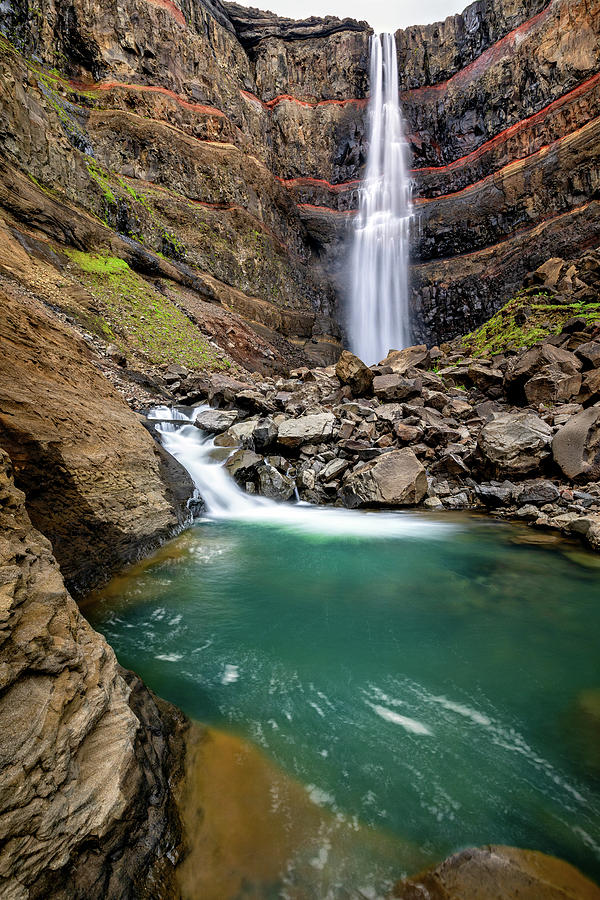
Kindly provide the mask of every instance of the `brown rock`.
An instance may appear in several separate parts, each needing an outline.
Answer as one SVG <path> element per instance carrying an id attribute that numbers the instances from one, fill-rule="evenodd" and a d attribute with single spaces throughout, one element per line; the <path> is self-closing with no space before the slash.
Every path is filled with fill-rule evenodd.
<path id="1" fill-rule="evenodd" d="M 409 399 L 418 395 L 421 389 L 422 385 L 419 379 L 408 379 L 396 374 L 388 375 L 376 376 L 373 381 L 373 391 L 378 399 L 385 402 L 389 401 Z"/>
<path id="2" fill-rule="evenodd" d="M 400 351 L 392 350 L 388 355 L 379 365 L 390 367 L 394 374 L 403 375 L 412 367 L 426 369 L 430 366 L 431 362 L 429 351 L 425 345 L 410 347 Z"/>
<path id="3" fill-rule="evenodd" d="M 575 352 L 578 357 L 582 360 L 585 368 L 591 368 L 595 369 L 600 367 L 600 343 L 596 341 L 592 341 L 583 344 L 578 347 Z"/>
<path id="4" fill-rule="evenodd" d="M 351 474 L 344 484 L 342 493 L 345 504 L 350 508 L 386 506 L 391 507 L 417 505 L 427 493 L 427 476 L 424 468 L 410 448 L 400 450 L 386 453 Z"/>
<path id="5" fill-rule="evenodd" d="M 370 368 L 363 363 L 358 357 L 344 349 L 337 363 L 335 371 L 338 378 L 342 384 L 347 384 L 351 389 L 353 396 L 359 397 L 369 393 L 371 390 L 373 382 L 373 373 Z"/>
<path id="6" fill-rule="evenodd" d="M 575 375 L 581 371 L 582 363 L 573 353 L 553 346 L 548 342 L 539 347 L 535 347 L 517 356 L 510 360 L 505 375 L 505 383 L 507 394 L 520 399 L 524 397 L 524 384 L 549 365 L 567 375 Z"/>
<path id="7" fill-rule="evenodd" d="M 552 432 L 550 426 L 536 415 L 527 412 L 501 414 L 483 427 L 478 438 L 478 447 L 484 458 L 495 470 L 497 474 L 508 475 L 524 475 L 538 469 L 541 463 L 549 454 Z"/>
<path id="8" fill-rule="evenodd" d="M 571 480 L 595 480 L 600 472 L 600 407 L 595 406 L 589 408 L 574 416 L 556 433 L 552 442 L 552 452 L 554 460 L 566 477 Z"/>
<path id="9" fill-rule="evenodd" d="M 536 375 L 524 384 L 524 391 L 527 402 L 531 405 L 542 403 L 552 404 L 565 402 L 576 396 L 581 389 L 582 377 L 580 373 L 566 374 L 557 365 L 550 365 L 545 367 Z"/>
<path id="10" fill-rule="evenodd" d="M 402 882 L 395 886 L 393 895 L 402 900 L 421 900 L 426 897 L 435 900 L 515 900 L 600 900 L 600 889 L 569 864 L 538 852 L 491 845 L 483 848 L 465 850 L 452 856 L 436 868 Z"/>

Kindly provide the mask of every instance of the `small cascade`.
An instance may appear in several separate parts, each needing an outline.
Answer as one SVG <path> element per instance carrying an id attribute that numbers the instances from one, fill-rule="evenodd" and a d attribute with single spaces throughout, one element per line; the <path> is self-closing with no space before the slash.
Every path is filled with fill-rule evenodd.
<path id="1" fill-rule="evenodd" d="M 371 48 L 369 120 L 370 124 L 368 157 L 366 171 L 360 194 L 359 210 L 355 227 L 352 258 L 349 332 L 351 349 L 370 366 L 385 357 L 390 349 L 401 349 L 411 344 L 408 296 L 409 229 L 412 212 L 407 156 L 399 98 L 397 53 L 394 35 L 384 34 L 371 37 Z"/>
<path id="2" fill-rule="evenodd" d="M 441 537 L 454 528 L 448 524 L 429 520 L 410 513 L 367 513 L 335 508 L 320 508 L 299 501 L 295 503 L 283 503 L 244 492 L 229 474 L 224 464 L 222 448 L 215 447 L 213 438 L 194 425 L 196 417 L 210 406 L 203 406 L 186 411 L 161 405 L 148 412 L 148 418 L 156 422 L 155 426 L 164 447 L 187 471 L 206 506 L 206 517 L 212 520 L 242 521 L 284 527 L 326 535 L 386 538 L 402 536 L 415 537 L 426 535 L 430 538 Z"/>

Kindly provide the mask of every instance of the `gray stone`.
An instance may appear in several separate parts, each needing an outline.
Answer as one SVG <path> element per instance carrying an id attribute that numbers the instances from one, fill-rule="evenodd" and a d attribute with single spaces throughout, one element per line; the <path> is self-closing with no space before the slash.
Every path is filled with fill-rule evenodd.
<path id="1" fill-rule="evenodd" d="M 537 469 L 542 461 L 549 455 L 549 449 L 552 437 L 552 430 L 548 424 L 531 412 L 503 413 L 482 428 L 478 440 L 478 447 L 485 460 L 499 473 L 510 475 L 525 475 Z"/>
<path id="2" fill-rule="evenodd" d="M 200 413 L 195 420 L 195 425 L 199 428 L 210 433 L 216 434 L 221 433 L 229 429 L 238 420 L 238 413 L 235 411 L 230 411 L 215 409 L 211 409 Z"/>
<path id="3" fill-rule="evenodd" d="M 296 487 L 295 481 L 287 475 L 282 473 L 276 468 L 268 463 L 258 469 L 259 493 L 267 498 L 280 501 L 287 501 L 294 495 Z"/>
<path id="4" fill-rule="evenodd" d="M 280 444 L 290 448 L 296 448 L 302 445 L 317 441 L 325 441 L 331 439 L 333 432 L 333 426 L 335 422 L 335 416 L 331 413 L 320 413 L 305 416 L 294 419 L 288 419 L 279 425 L 278 439 Z"/>
<path id="5" fill-rule="evenodd" d="M 592 341 L 581 345 L 575 350 L 576 355 L 581 359 L 585 367 L 595 369 L 600 367 L 600 342 Z"/>
<path id="6" fill-rule="evenodd" d="M 582 376 L 578 373 L 565 373 L 557 365 L 548 365 L 523 385 L 526 399 L 529 404 L 548 403 L 554 404 L 567 401 L 579 394 L 582 382 Z"/>
<path id="7" fill-rule="evenodd" d="M 419 394 L 422 388 L 422 382 L 418 379 L 409 379 L 397 374 L 376 376 L 373 381 L 373 391 L 380 400 L 388 401 L 408 399 Z"/>
<path id="8" fill-rule="evenodd" d="M 260 419 L 252 432 L 252 441 L 256 452 L 263 452 L 267 450 L 276 442 L 278 435 L 278 429 L 273 420 L 269 417 Z"/>
<path id="9" fill-rule="evenodd" d="M 516 502 L 520 505 L 526 505 L 543 506 L 549 503 L 553 503 L 560 497 L 559 492 L 557 487 L 551 482 L 543 480 L 538 480 L 523 488 L 519 493 Z"/>
<path id="10" fill-rule="evenodd" d="M 554 460 L 566 477 L 571 480 L 579 479 L 596 480 L 599 473 L 600 451 L 600 407 L 594 406 L 572 417 L 556 434 L 552 443 L 552 451 Z"/>
<path id="11" fill-rule="evenodd" d="M 257 454 L 250 450 L 239 449 L 226 461 L 226 467 L 231 476 L 240 484 L 244 485 L 255 478 L 257 474 L 258 467 L 263 464 L 263 458 Z"/>
<path id="12" fill-rule="evenodd" d="M 426 496 L 428 488 L 426 471 L 411 449 L 406 448 L 384 454 L 377 459 L 361 467 L 350 475 L 344 485 L 342 492 L 345 504 L 350 508 L 386 506 L 415 506 Z"/>
<path id="13" fill-rule="evenodd" d="M 516 488 L 509 480 L 502 483 L 495 482 L 480 484 L 475 487 L 475 493 L 486 507 L 493 508 L 510 505 L 513 501 Z"/>
<path id="14" fill-rule="evenodd" d="M 392 350 L 388 355 L 380 364 L 381 367 L 389 367 L 394 374 L 404 375 L 411 368 L 421 368 L 426 369 L 430 366 L 431 360 L 429 351 L 425 345 L 418 345 L 401 350 Z"/>

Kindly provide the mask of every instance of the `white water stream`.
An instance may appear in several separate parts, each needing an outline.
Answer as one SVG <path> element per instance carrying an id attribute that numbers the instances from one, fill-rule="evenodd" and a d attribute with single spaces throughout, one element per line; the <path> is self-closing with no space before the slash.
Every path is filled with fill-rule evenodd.
<path id="1" fill-rule="evenodd" d="M 409 293 L 408 283 L 409 229 L 412 212 L 407 154 L 399 98 L 397 53 L 394 35 L 384 34 L 371 37 L 371 49 L 369 118 L 370 124 L 367 167 L 360 194 L 360 205 L 355 227 L 352 259 L 349 332 L 351 349 L 370 366 L 384 359 L 390 349 L 401 349 L 410 345 Z"/>
<path id="2" fill-rule="evenodd" d="M 285 503 L 246 493 L 236 483 L 224 467 L 222 448 L 215 448 L 214 439 L 193 424 L 197 415 L 210 407 L 202 406 L 188 412 L 168 407 L 157 407 L 149 412 L 148 419 L 157 420 L 156 428 L 164 447 L 186 469 L 206 506 L 206 517 L 213 520 L 245 521 L 286 527 L 318 534 L 377 538 L 410 537 L 426 536 L 432 538 L 445 536 L 457 526 L 408 513 L 365 513 L 336 508 L 322 508 L 303 503 Z"/>

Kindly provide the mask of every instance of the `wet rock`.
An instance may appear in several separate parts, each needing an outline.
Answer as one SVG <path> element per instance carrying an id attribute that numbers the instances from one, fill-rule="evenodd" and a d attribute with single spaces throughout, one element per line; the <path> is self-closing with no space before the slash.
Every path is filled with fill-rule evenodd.
<path id="1" fill-rule="evenodd" d="M 258 485 L 259 493 L 267 498 L 279 501 L 287 501 L 294 495 L 296 488 L 295 480 L 283 473 L 267 462 L 258 469 Z"/>
<path id="2" fill-rule="evenodd" d="M 409 379 L 396 374 L 388 375 L 376 376 L 373 381 L 373 391 L 376 397 L 384 402 L 388 401 L 409 399 L 418 395 L 422 388 L 422 382 L 418 379 Z"/>
<path id="3" fill-rule="evenodd" d="M 536 375 L 524 384 L 524 391 L 527 402 L 532 405 L 536 405 L 540 403 L 548 403 L 553 404 L 567 401 L 579 394 L 582 382 L 582 376 L 578 373 L 571 374 L 565 373 L 558 367 L 554 365 L 545 367 Z"/>
<path id="4" fill-rule="evenodd" d="M 353 472 L 345 482 L 342 491 L 344 503 L 348 508 L 387 506 L 415 506 L 426 496 L 428 487 L 425 469 L 411 450 L 407 448 L 385 453 L 378 459 L 373 461 Z"/>
<path id="5" fill-rule="evenodd" d="M 600 407 L 593 406 L 572 417 L 555 435 L 552 444 L 552 451 L 555 462 L 568 479 L 594 480 L 598 476 L 600 469 Z"/>
<path id="6" fill-rule="evenodd" d="M 278 430 L 277 426 L 271 418 L 266 417 L 258 420 L 252 432 L 252 441 L 256 452 L 261 453 L 265 452 L 276 442 L 278 435 Z"/>
<path id="7" fill-rule="evenodd" d="M 263 457 L 250 450 L 240 449 L 230 456 L 226 463 L 226 467 L 229 473 L 240 485 L 245 486 L 247 482 L 254 482 L 257 476 L 258 467 L 263 465 Z"/>
<path id="8" fill-rule="evenodd" d="M 227 430 L 238 420 L 238 414 L 236 411 L 214 410 L 206 410 L 197 416 L 194 424 L 199 428 L 209 433 L 218 434 Z"/>
<path id="9" fill-rule="evenodd" d="M 336 375 L 341 383 L 349 386 L 354 397 L 362 396 L 370 392 L 373 384 L 373 373 L 370 368 L 351 352 L 344 350 L 341 355 L 338 361 L 335 369 Z"/>
<path id="10" fill-rule="evenodd" d="M 305 416 L 294 419 L 287 419 L 279 425 L 278 441 L 282 445 L 289 448 L 297 448 L 304 444 L 316 441 L 325 441 L 330 440 L 333 434 L 333 428 L 335 421 L 335 416 L 331 413 L 320 413 Z"/>
<path id="11" fill-rule="evenodd" d="M 402 900 L 421 900 L 428 898 L 441 900 L 520 900 L 600 900 L 600 889 L 572 866 L 553 857 L 537 852 L 496 845 L 491 845 L 483 848 L 465 850 L 452 856 L 437 867 L 415 877 L 402 881 L 394 887 L 393 896 Z"/>
<path id="12" fill-rule="evenodd" d="M 525 475 L 538 469 L 541 462 L 548 457 L 552 434 L 550 426 L 536 415 L 529 412 L 502 413 L 482 428 L 478 440 L 478 447 L 486 462 L 498 473 L 510 475 Z"/>

